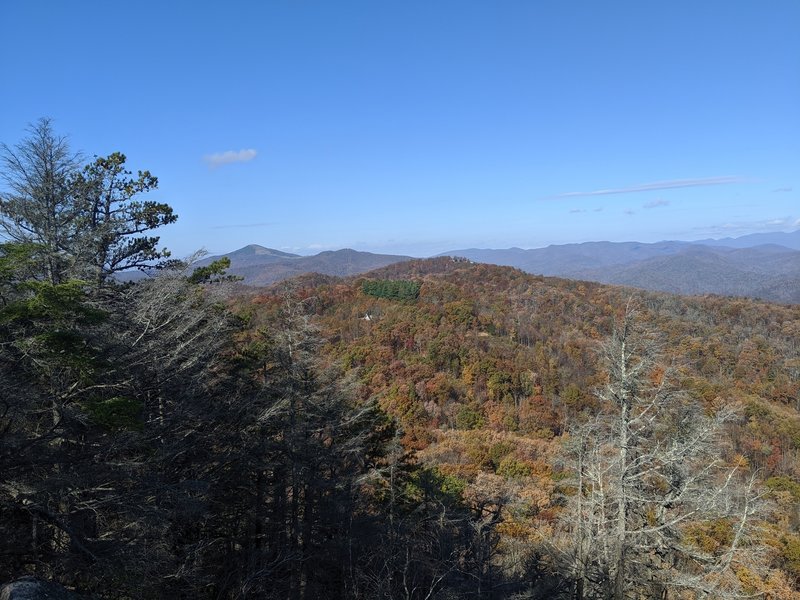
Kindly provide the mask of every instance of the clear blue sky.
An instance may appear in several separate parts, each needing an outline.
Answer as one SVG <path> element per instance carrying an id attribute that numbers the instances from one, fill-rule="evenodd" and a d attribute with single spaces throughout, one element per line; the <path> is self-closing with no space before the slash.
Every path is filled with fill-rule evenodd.
<path id="1" fill-rule="evenodd" d="M 150 197 L 171 203 L 181 218 L 161 231 L 162 241 L 180 257 L 202 246 L 217 254 L 254 243 L 304 254 L 341 247 L 421 256 L 464 247 L 533 247 L 579 241 L 690 239 L 798 229 L 800 216 L 800 1 L 748 1 L 404 1 L 286 0 L 238 2 L 118 2 L 0 1 L 0 140 L 11 145 L 22 139 L 26 125 L 45 115 L 87 156 L 123 151 L 133 168 L 149 169 L 160 178 L 160 189 Z"/>

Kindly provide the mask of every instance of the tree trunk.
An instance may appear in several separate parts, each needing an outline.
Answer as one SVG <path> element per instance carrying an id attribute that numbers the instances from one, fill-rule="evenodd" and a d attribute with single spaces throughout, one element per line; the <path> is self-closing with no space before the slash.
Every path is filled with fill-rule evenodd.
<path id="1" fill-rule="evenodd" d="M 620 415 L 618 444 L 620 457 L 616 533 L 616 548 L 614 582 L 614 600 L 624 600 L 625 592 L 625 565 L 627 522 L 627 494 L 626 483 L 629 458 L 628 454 L 629 434 L 630 406 L 626 391 L 627 381 L 627 362 L 626 345 L 624 341 L 621 348 L 620 361 L 621 376 L 620 383 Z"/>

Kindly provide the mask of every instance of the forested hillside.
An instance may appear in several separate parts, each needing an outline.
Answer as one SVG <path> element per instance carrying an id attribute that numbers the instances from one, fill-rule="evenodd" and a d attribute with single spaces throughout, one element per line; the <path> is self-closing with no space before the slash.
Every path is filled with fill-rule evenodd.
<path id="1" fill-rule="evenodd" d="M 168 258 L 151 231 L 176 219 L 169 206 L 142 198 L 158 182 L 149 172 L 129 173 L 120 153 L 82 165 L 43 120 L 19 146 L 6 149 L 0 214 L 6 238 L 0 250 L 0 582 L 31 574 L 97 598 L 406 598 L 798 598 L 800 577 L 800 307 L 714 297 L 690 298 L 529 275 L 517 270 L 444 258 L 398 263 L 356 278 L 309 275 L 253 293 L 232 287 L 221 261 L 199 268 Z M 114 275 L 122 269 L 156 264 L 156 276 L 122 285 Z"/>
<path id="2" fill-rule="evenodd" d="M 458 500 L 484 544 L 474 581 L 502 598 L 526 588 L 534 598 L 574 594 L 579 581 L 585 598 L 613 597 L 612 581 L 623 587 L 618 597 L 722 597 L 749 594 L 793 598 L 798 575 L 796 521 L 800 437 L 798 341 L 800 308 L 716 297 L 686 299 L 664 294 L 636 293 L 621 288 L 531 276 L 516 270 L 443 258 L 392 265 L 361 280 L 298 281 L 296 290 L 319 319 L 327 357 L 358 379 L 360 402 L 374 401 L 396 421 L 403 448 L 415 451 L 418 464 L 436 474 L 441 490 L 458 490 Z M 598 495 L 604 478 L 618 467 L 611 458 L 620 428 L 620 399 L 614 385 L 637 390 L 630 424 L 634 479 L 624 503 L 611 489 L 601 502 Z M 629 326 L 629 345 L 639 344 L 639 380 L 624 382 L 609 346 Z M 626 505 L 625 568 L 619 569 L 602 556 L 590 556 L 589 548 L 613 552 L 616 522 L 600 512 L 615 510 Z M 368 292 L 388 280 L 421 284 L 417 299 L 381 299 Z M 281 294 L 258 296 L 259 313 L 270 314 L 280 303 Z"/>

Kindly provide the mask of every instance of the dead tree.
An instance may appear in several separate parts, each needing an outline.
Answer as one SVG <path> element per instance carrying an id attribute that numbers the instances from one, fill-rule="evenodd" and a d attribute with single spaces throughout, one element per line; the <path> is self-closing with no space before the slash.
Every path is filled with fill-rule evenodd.
<path id="1" fill-rule="evenodd" d="M 722 457 L 720 436 L 724 423 L 734 416 L 733 410 L 724 408 L 709 416 L 685 393 L 673 385 L 674 370 L 662 364 L 656 337 L 636 320 L 634 313 L 628 309 L 609 340 L 601 348 L 608 381 L 596 394 L 605 407 L 598 416 L 574 429 L 566 450 L 574 476 L 574 489 L 566 519 L 570 541 L 561 554 L 574 581 L 574 598 L 612 598 L 616 600 L 639 597 L 667 598 L 672 588 L 692 589 L 697 596 L 723 597 L 740 591 L 733 571 L 752 524 L 758 501 L 752 480 L 744 484 L 740 466 L 728 464 Z M 711 522 L 721 522 L 732 531 L 724 548 L 705 554 L 691 542 L 690 530 Z"/>

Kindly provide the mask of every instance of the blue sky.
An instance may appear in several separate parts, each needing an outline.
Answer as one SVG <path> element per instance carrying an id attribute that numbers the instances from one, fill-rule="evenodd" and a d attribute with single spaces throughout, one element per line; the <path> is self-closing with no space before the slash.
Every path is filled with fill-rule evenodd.
<path id="1" fill-rule="evenodd" d="M 150 197 L 171 203 L 181 218 L 161 233 L 163 243 L 179 257 L 203 247 L 216 254 L 254 243 L 303 254 L 342 247 L 421 256 L 464 247 L 538 247 L 557 242 L 722 238 L 764 231 L 791 231 L 800 228 L 800 4 L 797 0 L 629 2 L 551 1 L 388 1 L 70 2 L 0 2 L 2 93 L 0 97 L 0 141 L 12 145 L 22 139 L 26 125 L 45 115 L 88 157 L 123 151 L 134 169 L 149 169 L 160 178 L 160 189 Z"/>

